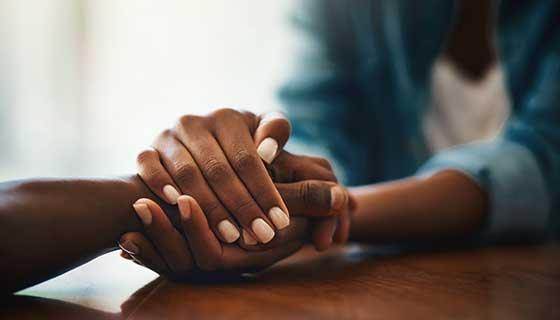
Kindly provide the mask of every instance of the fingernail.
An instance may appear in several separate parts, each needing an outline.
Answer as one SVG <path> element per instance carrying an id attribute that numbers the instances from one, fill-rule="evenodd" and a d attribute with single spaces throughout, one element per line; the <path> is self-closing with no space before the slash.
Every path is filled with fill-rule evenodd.
<path id="1" fill-rule="evenodd" d="M 167 199 L 171 204 L 176 204 L 178 199 L 180 195 L 178 191 L 171 185 L 165 185 L 163 188 L 163 193 Z"/>
<path id="2" fill-rule="evenodd" d="M 265 138 L 260 144 L 257 149 L 257 152 L 261 158 L 262 159 L 269 164 L 273 161 L 276 154 L 278 148 L 278 144 L 276 140 L 272 138 L 268 137 L 270 138 Z"/>
<path id="3" fill-rule="evenodd" d="M 261 218 L 258 218 L 252 221 L 252 229 L 261 243 L 267 243 L 272 240 L 275 234 L 272 228 Z"/>
<path id="4" fill-rule="evenodd" d="M 177 198 L 177 202 L 182 220 L 186 221 L 190 219 L 191 215 L 191 209 L 189 201 L 189 197 L 185 195 L 182 195 Z"/>
<path id="5" fill-rule="evenodd" d="M 220 233 L 224 239 L 227 243 L 231 243 L 235 241 L 239 238 L 240 235 L 238 230 L 237 229 L 230 221 L 226 219 L 227 220 L 222 220 L 218 225 L 218 229 Z"/>
<path id="6" fill-rule="evenodd" d="M 133 207 L 135 211 L 141 220 L 145 225 L 150 225 L 152 221 L 152 215 L 147 205 L 143 203 L 134 203 Z"/>
<path id="7" fill-rule="evenodd" d="M 129 240 L 125 240 L 124 242 L 119 242 L 119 247 L 126 252 L 130 254 L 137 255 L 139 254 L 139 248 L 133 242 Z"/>
<path id="8" fill-rule="evenodd" d="M 288 226 L 289 224 L 289 219 L 288 215 L 283 212 L 279 207 L 274 207 L 269 210 L 269 217 L 278 230 L 280 230 Z"/>
<path id="9" fill-rule="evenodd" d="M 343 206 L 345 201 L 345 192 L 343 188 L 339 186 L 336 186 L 331 188 L 331 208 L 337 210 L 342 209 Z"/>
<path id="10" fill-rule="evenodd" d="M 244 243 L 247 245 L 256 245 L 257 243 L 257 242 L 247 231 L 243 230 L 242 232 Z"/>

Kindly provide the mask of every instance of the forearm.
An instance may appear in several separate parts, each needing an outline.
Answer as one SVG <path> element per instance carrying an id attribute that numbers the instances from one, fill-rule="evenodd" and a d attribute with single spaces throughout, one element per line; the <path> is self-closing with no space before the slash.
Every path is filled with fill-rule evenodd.
<path id="1" fill-rule="evenodd" d="M 129 176 L 119 179 L 111 179 L 29 180 L 10 182 L 0 184 L 0 255 L 2 259 L 0 270 L 1 292 L 11 292 L 50 278 L 87 261 L 115 247 L 120 235 L 125 232 L 139 229 L 140 225 L 130 205 L 139 197 L 153 197 L 138 177 Z"/>
<path id="2" fill-rule="evenodd" d="M 355 241 L 380 242 L 392 242 L 422 240 L 430 240 L 442 238 L 456 238 L 467 235 L 477 230 L 484 221 L 488 206 L 486 196 L 482 190 L 472 181 L 467 177 L 455 171 L 447 170 L 428 178 L 413 177 L 392 182 L 355 188 L 350 190 L 357 202 L 357 206 L 353 219 L 350 237 Z"/>

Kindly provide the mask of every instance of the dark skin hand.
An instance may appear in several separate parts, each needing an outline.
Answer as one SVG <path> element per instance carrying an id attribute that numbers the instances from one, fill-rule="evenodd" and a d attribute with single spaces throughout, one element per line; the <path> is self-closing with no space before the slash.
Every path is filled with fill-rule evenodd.
<path id="1" fill-rule="evenodd" d="M 334 222 L 338 221 L 338 229 L 333 239 L 341 243 L 346 241 L 350 224 L 350 208 L 355 212 L 352 218 L 351 238 L 356 241 L 381 243 L 407 241 L 422 241 L 439 239 L 460 238 L 469 235 L 478 230 L 486 218 L 489 204 L 486 193 L 472 180 L 462 173 L 454 170 L 445 170 L 427 178 L 413 177 L 396 181 L 355 188 L 351 190 L 348 205 L 335 219 L 325 219 L 313 229 L 314 242 L 318 248 L 327 248 L 332 238 L 327 235 L 334 233 Z M 291 182 L 301 179 L 318 178 L 324 180 L 336 181 L 329 163 L 323 159 L 304 157 L 299 159 L 302 164 L 316 163 L 321 169 L 311 170 L 283 170 L 287 162 L 293 168 L 298 168 L 298 161 L 292 161 L 287 153 L 281 153 L 274 161 L 270 171 L 274 181 Z M 145 261 L 144 265 L 154 269 L 154 260 L 162 266 L 169 257 L 164 254 L 158 255 L 148 240 L 138 233 L 128 233 L 123 237 L 141 244 L 135 247 L 136 252 L 123 252 L 123 258 Z M 151 164 L 147 161 L 139 164 L 139 168 L 160 168 L 156 171 L 166 170 L 155 161 Z M 256 127 L 260 137 L 276 136 L 269 128 Z M 159 179 L 146 179 L 153 189 Z M 176 159 L 170 154 L 170 160 L 180 164 L 182 159 Z M 170 179 L 173 173 L 169 173 L 163 180 Z"/>
<path id="2" fill-rule="evenodd" d="M 141 198 L 150 199 L 165 209 L 167 221 L 174 221 L 177 227 L 181 225 L 176 207 L 164 203 L 150 191 L 136 175 L 122 178 L 108 179 L 30 180 L 0 183 L 0 254 L 3 260 L 1 266 L 0 293 L 7 293 L 16 291 L 58 275 L 115 248 L 116 243 L 124 232 L 145 230 L 132 209 L 132 203 Z M 305 226 L 300 219 L 294 219 L 294 223 L 280 232 L 269 250 L 261 251 L 236 250 L 234 254 L 225 255 L 220 261 L 220 269 L 231 268 L 235 270 L 261 268 L 292 254 L 306 238 Z M 332 183 L 321 181 L 303 181 L 277 187 L 289 207 L 304 216 L 323 212 L 327 215 L 332 215 L 330 193 Z M 182 247 L 188 258 L 179 262 L 177 271 L 184 271 L 183 267 L 190 261 L 189 270 L 200 270 L 189 256 L 192 245 Z M 201 234 L 206 231 L 198 219 L 195 225 L 201 228 Z M 153 238 L 166 241 L 166 237 L 161 237 L 158 232 Z M 153 214 L 154 225 L 158 225 Z"/>
<path id="3" fill-rule="evenodd" d="M 170 204 L 175 204 L 180 194 L 190 195 L 197 200 L 204 212 L 215 235 L 225 243 L 239 242 L 247 245 L 264 244 L 274 239 L 275 234 L 290 224 L 290 211 L 274 186 L 274 182 L 281 182 L 270 175 L 271 165 L 282 152 L 282 148 L 289 138 L 291 127 L 287 119 L 281 115 L 276 113 L 257 116 L 249 112 L 241 112 L 230 109 L 220 109 L 206 116 L 185 115 L 180 118 L 174 127 L 161 133 L 152 145 L 153 149 L 149 149 L 140 153 L 137 159 L 139 174 L 152 191 Z M 316 166 L 308 175 L 296 177 L 292 175 L 282 182 L 289 182 L 312 179 L 336 182 L 337 181 L 327 160 L 308 156 L 304 160 Z M 331 217 L 314 223 L 314 234 L 333 233 L 337 223 L 337 217 Z M 349 227 L 348 223 L 339 223 L 336 239 L 347 238 Z M 321 250 L 328 248 L 331 241 L 314 242 L 316 247 Z M 345 191 L 340 187 L 331 190 L 340 197 L 345 197 Z M 286 170 L 275 170 L 287 176 Z"/>
<path id="4" fill-rule="evenodd" d="M 197 199 L 205 213 L 215 234 L 225 243 L 237 242 L 243 229 L 247 235 L 261 243 L 266 243 L 272 240 L 276 232 L 286 227 L 289 223 L 289 214 L 288 209 L 276 189 L 258 152 L 253 136 L 256 129 L 255 116 L 249 113 L 243 113 L 230 109 L 220 109 L 204 117 L 191 115 L 187 115 L 180 118 L 174 128 L 162 132 L 152 145 L 154 150 L 146 150 L 138 155 L 139 174 L 151 189 L 155 193 L 172 204 L 176 203 L 178 194 L 188 194 Z M 288 124 L 282 128 L 284 139 L 276 139 L 276 147 L 272 147 L 273 154 L 279 148 L 278 141 L 282 144 L 286 142 L 290 128 Z"/>
<path id="5" fill-rule="evenodd" d="M 267 244 L 253 244 L 249 245 L 243 242 L 236 244 L 226 244 L 222 242 L 204 241 L 199 237 L 193 239 L 188 236 L 188 228 L 184 226 L 177 231 L 156 204 L 149 204 L 153 217 L 152 222 L 146 226 L 146 232 L 129 232 L 122 236 L 120 243 L 123 257 L 134 261 L 170 278 L 179 279 L 189 277 L 195 268 L 191 261 L 194 260 L 198 268 L 206 272 L 221 272 L 233 269 L 239 271 L 254 271 L 255 267 L 243 270 L 223 262 L 227 256 L 236 252 L 268 250 L 293 239 L 282 235 L 285 231 L 281 230 L 276 238 Z M 333 201 L 331 189 L 338 186 L 333 182 L 314 180 L 306 180 L 312 177 L 326 178 L 333 173 L 321 165 L 315 163 L 316 158 L 301 156 L 295 156 L 283 151 L 270 167 L 275 181 L 282 181 L 274 184 L 294 216 L 295 227 L 307 229 L 302 233 L 309 234 L 307 225 L 313 226 L 310 234 L 312 242 L 330 245 L 333 238 L 334 228 L 324 229 L 316 226 L 327 225 L 319 223 L 323 219 L 348 215 L 350 203 L 348 195 L 339 200 Z M 349 223 L 337 229 L 345 232 L 337 232 L 334 236 L 335 242 L 344 242 L 348 236 Z M 188 207 L 183 202 L 193 198 L 181 195 L 178 199 L 179 209 Z M 193 249 L 188 254 L 188 248 L 196 243 L 203 249 L 198 251 Z M 205 217 L 203 224 L 205 228 L 210 228 Z M 187 234 L 186 240 L 179 236 L 181 232 Z M 297 249 L 304 243 L 299 240 Z M 294 198 L 301 199 L 293 202 Z M 201 208 L 200 213 L 205 216 Z M 303 215 L 309 219 L 302 219 Z"/>
<path id="6" fill-rule="evenodd" d="M 428 177 L 413 177 L 400 180 L 349 189 L 354 203 L 348 205 L 353 207 L 352 222 L 349 240 L 365 243 L 398 243 L 404 241 L 419 243 L 436 240 L 443 241 L 467 237 L 480 229 L 486 219 L 489 205 L 486 193 L 464 174 L 454 170 L 445 170 Z M 123 239 L 129 239 L 138 244 L 136 253 L 123 253 L 123 258 L 134 259 L 149 268 L 157 271 L 169 257 L 165 254 L 159 255 L 149 241 L 138 232 L 124 234 Z M 180 246 L 176 243 L 169 247 Z M 173 272 L 165 270 L 167 272 L 174 276 Z"/>

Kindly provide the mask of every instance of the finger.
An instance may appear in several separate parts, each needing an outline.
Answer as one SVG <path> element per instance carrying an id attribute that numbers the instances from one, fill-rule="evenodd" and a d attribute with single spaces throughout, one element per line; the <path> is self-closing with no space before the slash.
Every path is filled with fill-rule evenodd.
<path id="1" fill-rule="evenodd" d="M 282 149 L 288 140 L 291 133 L 291 126 L 289 121 L 282 113 L 276 112 L 269 112 L 260 117 L 258 125 L 253 135 L 254 142 L 257 147 L 257 151 L 262 160 L 269 164 L 273 162 L 275 158 Z"/>
<path id="2" fill-rule="evenodd" d="M 170 204 L 175 204 L 179 194 L 177 190 L 177 187 L 161 163 L 159 155 L 157 151 L 153 149 L 148 149 L 139 153 L 137 157 L 137 166 L 138 174 L 150 189 L 153 192 L 159 197 Z"/>
<path id="3" fill-rule="evenodd" d="M 149 240 L 145 236 L 138 232 L 129 232 L 120 237 L 119 246 L 123 252 L 125 252 L 132 260 L 134 256 L 137 260 L 141 261 L 143 265 L 159 274 L 168 274 L 170 271 L 166 263 Z"/>
<path id="4" fill-rule="evenodd" d="M 349 236 L 350 228 L 350 220 L 349 211 L 350 210 L 346 209 L 338 216 L 338 221 L 337 225 L 336 230 L 333 237 L 333 241 L 338 244 L 342 244 L 346 242 L 347 242 Z"/>
<path id="5" fill-rule="evenodd" d="M 172 272 L 176 274 L 185 274 L 193 269 L 193 263 L 189 248 L 185 240 L 173 226 L 159 205 L 152 200 L 144 198 L 136 201 L 133 207 L 143 224 L 147 235 L 153 243 L 155 247 L 167 263 Z"/>
<path id="6" fill-rule="evenodd" d="M 122 250 L 121 250 L 119 254 L 121 257 L 127 260 L 132 260 L 132 258 L 126 251 Z"/>
<path id="7" fill-rule="evenodd" d="M 274 181 L 277 182 L 292 182 L 304 180 L 321 180 L 337 182 L 336 177 L 331 169 L 328 169 L 325 162 L 317 159 L 321 158 L 294 155 L 283 150 L 277 157 L 273 164 L 269 168 Z"/>
<path id="8" fill-rule="evenodd" d="M 331 164 L 327 159 L 319 157 L 309 156 L 302 156 L 303 158 L 315 163 L 320 166 L 330 171 L 334 170 L 333 169 Z"/>
<path id="9" fill-rule="evenodd" d="M 185 195 L 178 198 L 178 203 L 182 224 L 190 247 L 195 260 L 199 268 L 205 271 L 211 271 L 221 268 L 222 246 L 210 228 L 208 222 L 204 213 L 194 198 Z"/>
<path id="10" fill-rule="evenodd" d="M 274 237 L 275 233 L 271 223 L 262 210 L 252 197 L 229 163 L 220 146 L 211 133 L 201 124 L 196 124 L 196 118 L 189 116 L 187 117 L 182 117 L 177 129 L 177 135 L 180 141 L 185 145 L 200 169 L 207 182 L 217 196 L 220 201 L 229 212 L 233 214 L 239 224 L 256 239 L 263 243 L 267 243 Z"/>
<path id="11" fill-rule="evenodd" d="M 305 216 L 310 217 L 338 215 L 348 204 L 348 196 L 346 190 L 335 183 L 315 180 L 307 180 L 293 183 L 277 183 L 275 184 L 286 203 L 290 211 L 295 216 Z"/>
<path id="12" fill-rule="evenodd" d="M 248 252 L 236 246 L 228 245 L 224 246 L 223 263 L 223 268 L 227 270 L 236 270 L 242 272 L 255 272 L 267 267 L 287 257 L 292 255 L 302 247 L 303 243 L 299 240 L 293 240 L 281 246 L 275 247 L 265 251 L 254 251 Z"/>
<path id="13" fill-rule="evenodd" d="M 215 234 L 223 241 L 227 243 L 232 243 L 239 239 L 240 234 L 235 221 L 230 219 L 230 215 L 218 199 L 206 181 L 203 175 L 192 156 L 182 143 L 175 138 L 172 134 L 167 133 L 160 136 L 154 144 L 155 148 L 159 151 L 161 159 L 165 168 L 174 178 L 182 193 L 194 196 L 198 200 L 206 215 Z"/>
<path id="14" fill-rule="evenodd" d="M 319 220 L 316 224 L 312 230 L 312 242 L 318 251 L 323 251 L 329 248 L 332 243 L 335 230 L 337 222 L 337 217 L 327 217 Z"/>
<path id="15" fill-rule="evenodd" d="M 248 245 L 244 242 L 240 242 L 239 245 L 242 248 L 247 251 L 256 251 L 271 250 L 269 249 L 285 245 L 287 243 L 296 240 L 302 240 L 306 238 L 309 238 L 308 233 L 309 219 L 304 217 L 293 217 L 292 222 L 289 227 L 282 230 L 278 231 L 274 239 L 266 244 L 260 244 Z"/>
<path id="16" fill-rule="evenodd" d="M 265 212 L 273 223 L 277 230 L 281 230 L 289 225 L 289 218 L 288 209 L 274 185 L 270 176 L 263 163 L 259 158 L 248 128 L 241 115 L 237 113 L 226 112 L 216 114 L 216 123 L 215 134 L 218 142 L 232 167 L 260 208 Z M 231 119 L 237 115 L 239 119 L 236 121 Z"/>
<path id="17" fill-rule="evenodd" d="M 355 197 L 348 191 L 348 206 L 339 217 L 338 225 L 334 237 L 334 242 L 341 244 L 347 242 L 350 234 L 350 229 L 352 213 L 356 210 L 357 204 Z"/>

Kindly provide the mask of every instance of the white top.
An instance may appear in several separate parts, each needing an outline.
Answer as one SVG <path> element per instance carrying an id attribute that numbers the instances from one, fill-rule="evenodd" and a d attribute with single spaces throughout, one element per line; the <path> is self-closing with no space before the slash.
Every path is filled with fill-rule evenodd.
<path id="1" fill-rule="evenodd" d="M 450 61 L 444 58 L 439 58 L 434 65 L 431 84 L 432 92 L 432 104 L 430 109 L 425 113 L 423 127 L 428 146 L 433 153 L 452 146 L 478 140 L 486 140 L 495 137 L 500 131 L 510 112 L 510 105 L 503 80 L 503 73 L 499 65 L 492 66 L 481 80 L 477 82 L 465 78 Z"/>

